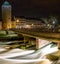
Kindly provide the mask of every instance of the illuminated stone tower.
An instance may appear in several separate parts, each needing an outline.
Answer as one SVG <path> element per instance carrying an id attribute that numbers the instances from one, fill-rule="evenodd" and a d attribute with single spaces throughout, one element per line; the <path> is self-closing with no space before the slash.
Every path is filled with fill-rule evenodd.
<path id="1" fill-rule="evenodd" d="M 2 21 L 2 27 L 3 29 L 7 29 L 11 28 L 11 4 L 10 6 L 9 2 L 5 1 L 2 6 L 2 19 L 3 23 Z"/>

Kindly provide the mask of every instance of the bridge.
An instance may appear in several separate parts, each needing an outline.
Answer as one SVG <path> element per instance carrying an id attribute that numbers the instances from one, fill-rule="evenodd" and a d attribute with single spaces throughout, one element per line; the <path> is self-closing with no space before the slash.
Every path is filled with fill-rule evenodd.
<path id="1" fill-rule="evenodd" d="M 58 48 L 60 48 L 60 33 L 55 33 L 51 32 L 51 33 L 46 32 L 48 33 L 44 32 L 39 32 L 39 33 L 34 31 L 34 32 L 30 30 L 17 29 L 11 29 L 14 31 L 19 34 L 22 34 L 24 36 L 24 40 L 29 40 L 31 38 L 35 38 L 36 40 L 36 48 L 38 48 L 39 42 L 38 44 L 38 39 L 46 40 L 51 42 L 55 42 L 58 43 Z"/>

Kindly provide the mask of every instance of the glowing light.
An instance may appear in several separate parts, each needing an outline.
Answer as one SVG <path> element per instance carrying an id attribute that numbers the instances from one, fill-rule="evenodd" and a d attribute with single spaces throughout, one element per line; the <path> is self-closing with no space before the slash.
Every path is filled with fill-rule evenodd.
<path id="1" fill-rule="evenodd" d="M 29 25 L 25 25 L 25 28 L 31 28 L 31 26 Z"/>
<path id="2" fill-rule="evenodd" d="M 19 19 L 17 19 L 17 22 L 19 22 Z"/>
<path id="3" fill-rule="evenodd" d="M 33 23 L 32 26 L 34 25 Z"/>

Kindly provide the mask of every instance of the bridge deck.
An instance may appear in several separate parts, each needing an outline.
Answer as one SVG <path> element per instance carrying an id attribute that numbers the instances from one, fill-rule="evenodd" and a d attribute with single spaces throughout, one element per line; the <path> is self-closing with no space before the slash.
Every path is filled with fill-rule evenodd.
<path id="1" fill-rule="evenodd" d="M 28 30 L 24 30 L 20 29 L 22 30 L 16 29 L 12 30 L 16 32 L 16 33 L 24 35 L 30 37 L 43 39 L 50 40 L 48 41 L 60 42 L 60 33 L 50 33 L 46 32 L 48 33 L 44 32 L 39 32 Z"/>

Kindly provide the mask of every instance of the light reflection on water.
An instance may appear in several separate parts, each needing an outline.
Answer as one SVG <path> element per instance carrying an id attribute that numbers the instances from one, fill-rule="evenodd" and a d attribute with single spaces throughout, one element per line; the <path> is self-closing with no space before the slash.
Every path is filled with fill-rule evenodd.
<path id="1" fill-rule="evenodd" d="M 43 49 L 42 52 L 44 54 L 44 53 L 46 54 L 57 50 L 57 47 L 53 49 L 50 49 L 50 47 L 52 45 L 46 46 L 46 48 Z M 14 63 L 14 62 L 5 61 L 0 59 L 0 64 L 37 64 L 37 63 Z M 33 55 L 31 55 L 32 56 L 32 59 L 34 57 L 34 54 Z M 25 59 L 27 58 L 28 59 L 27 57 L 27 55 L 25 56 L 26 58 Z M 15 59 L 18 59 L 18 57 L 16 57 Z M 44 64 L 43 62 L 39 64 Z M 40 52 L 40 50 L 38 52 Z M 29 58 L 30 56 L 28 56 Z M 47 64 L 46 62 L 45 64 Z M 50 49 L 50 50 L 49 49 Z M 20 59 L 21 59 L 21 58 Z M 28 60 L 27 60 L 28 61 Z"/>

